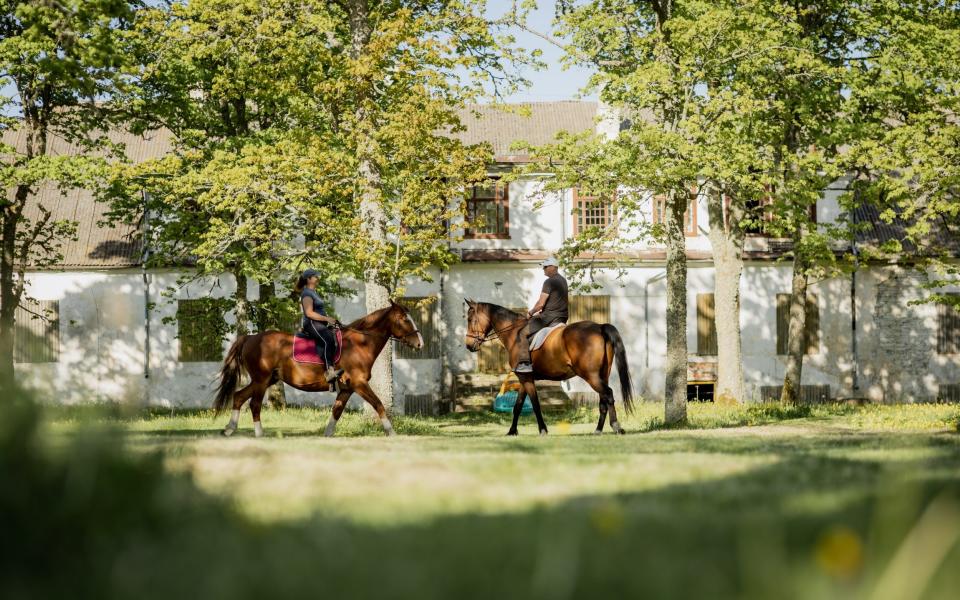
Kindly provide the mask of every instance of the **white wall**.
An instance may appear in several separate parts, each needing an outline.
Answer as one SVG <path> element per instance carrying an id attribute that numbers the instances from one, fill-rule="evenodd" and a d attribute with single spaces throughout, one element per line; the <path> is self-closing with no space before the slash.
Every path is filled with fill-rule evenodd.
<path id="1" fill-rule="evenodd" d="M 164 324 L 162 319 L 176 315 L 176 304 L 159 296 L 160 291 L 177 282 L 177 272 L 150 273 L 151 300 L 156 303 L 150 313 L 149 377 L 145 377 L 146 345 L 144 286 L 140 272 L 119 270 L 28 274 L 30 297 L 60 300 L 61 356 L 56 364 L 16 364 L 17 377 L 51 401 L 65 403 L 103 401 L 191 407 L 210 405 L 220 362 L 180 363 L 176 323 Z M 819 351 L 805 359 L 803 384 L 830 384 L 833 397 L 865 396 L 876 402 L 925 401 L 935 399 L 939 383 L 960 383 L 960 355 L 944 356 L 936 354 L 936 306 L 910 303 L 923 295 L 919 274 L 894 266 L 862 268 L 857 274 L 857 337 L 859 348 L 858 390 L 853 388 L 850 275 L 812 283 L 810 290 L 818 295 L 821 328 Z M 443 282 L 441 333 L 446 367 L 453 374 L 474 371 L 476 356 L 465 349 L 465 298 L 509 306 L 532 306 L 543 282 L 542 271 L 536 263 L 458 263 L 445 274 L 434 272 L 433 281 L 408 282 L 407 296 L 437 295 Z M 666 347 L 664 266 L 654 264 L 630 268 L 620 281 L 609 271 L 597 273 L 598 290 L 591 293 L 611 296 L 611 322 L 619 328 L 627 350 L 635 390 L 650 399 L 662 398 Z M 790 292 L 790 266 L 771 263 L 747 263 L 743 274 L 741 323 L 747 398 L 758 399 L 760 386 L 781 384 L 786 359 L 776 355 L 776 294 Z M 394 360 L 396 403 L 409 394 L 441 394 L 442 361 L 438 359 L 398 359 Z M 709 263 L 691 261 L 688 276 L 688 345 L 692 361 L 715 361 L 714 357 L 697 357 L 696 294 L 713 292 L 713 270 Z M 178 298 L 233 295 L 233 278 L 225 276 L 217 280 L 197 281 L 179 291 Z M 346 323 L 366 313 L 362 291 L 354 297 L 333 302 L 337 313 Z M 298 403 L 330 404 L 332 393 L 306 394 L 287 387 L 289 400 Z M 567 391 L 588 391 L 584 381 L 574 380 L 564 386 Z M 250 298 L 257 292 L 251 283 Z"/>

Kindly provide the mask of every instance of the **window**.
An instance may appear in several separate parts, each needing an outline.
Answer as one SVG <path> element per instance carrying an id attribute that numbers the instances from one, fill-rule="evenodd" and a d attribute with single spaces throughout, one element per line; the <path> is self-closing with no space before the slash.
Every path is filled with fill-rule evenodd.
<path id="1" fill-rule="evenodd" d="M 602 324 L 610 322 L 610 296 L 606 295 L 571 295 L 569 298 L 569 323 L 580 321 L 587 320 Z"/>
<path id="2" fill-rule="evenodd" d="M 403 359 L 433 359 L 440 358 L 440 341 L 438 333 L 439 309 L 439 299 L 435 297 L 405 297 L 400 302 L 409 309 L 411 317 L 422 334 L 424 346 L 420 351 L 411 347 L 400 341 L 393 342 L 396 358 Z"/>
<path id="3" fill-rule="evenodd" d="M 473 186 L 467 197 L 467 214 L 468 226 L 465 231 L 465 238 L 482 239 L 509 239 L 509 202 L 508 185 L 497 180 L 491 180 L 484 183 Z"/>
<path id="4" fill-rule="evenodd" d="M 771 220 L 771 215 L 767 208 L 772 202 L 772 198 L 765 198 L 761 199 L 747 200 L 745 204 L 744 226 L 744 230 L 747 235 L 759 236 L 763 236 L 767 235 L 766 228 L 766 223 Z"/>
<path id="5" fill-rule="evenodd" d="M 684 234 L 688 237 L 695 237 L 698 235 L 697 220 L 697 197 L 695 192 L 691 192 L 691 198 L 687 209 L 684 214 L 683 220 Z M 652 222 L 655 224 L 666 224 L 667 209 L 666 196 L 662 195 L 657 195 L 652 198 Z"/>
<path id="6" fill-rule="evenodd" d="M 777 294 L 777 355 L 788 355 L 789 323 L 789 318 L 791 294 Z M 807 354 L 816 354 L 819 350 L 819 314 L 818 299 L 815 294 L 808 294 L 806 305 L 806 330 Z"/>
<path id="7" fill-rule="evenodd" d="M 178 300 L 176 321 L 178 326 L 179 362 L 213 362 L 222 360 L 223 356 L 222 344 L 226 330 L 226 324 L 223 317 L 222 304 L 215 299 L 203 298 L 199 299 L 186 299 Z"/>
<path id="8" fill-rule="evenodd" d="M 16 308 L 15 315 L 14 342 L 14 363 L 49 363 L 58 361 L 60 349 L 59 304 L 58 300 L 35 300 L 23 298 L 21 304 Z"/>
<path id="9" fill-rule="evenodd" d="M 960 354 L 960 309 L 956 305 L 944 304 L 938 304 L 937 350 L 939 354 Z M 948 294 L 954 302 L 960 302 L 960 294 Z"/>
<path id="10" fill-rule="evenodd" d="M 609 227 L 614 217 L 614 210 L 610 202 L 602 200 L 595 196 L 580 195 L 578 189 L 573 189 L 573 234 L 576 235 L 586 229 L 593 227 L 603 229 Z"/>
<path id="11" fill-rule="evenodd" d="M 690 194 L 690 199 L 687 210 L 684 214 L 684 232 L 687 237 L 695 237 L 698 235 L 697 220 L 697 211 L 698 205 L 697 201 L 698 197 L 697 191 L 693 189 Z"/>
<path id="12" fill-rule="evenodd" d="M 715 317 L 715 297 L 713 293 L 707 293 L 703 294 L 697 294 L 696 298 L 697 306 L 697 321 L 698 325 L 697 332 L 697 354 L 703 356 L 714 356 L 718 354 L 717 345 L 718 347 Z"/>

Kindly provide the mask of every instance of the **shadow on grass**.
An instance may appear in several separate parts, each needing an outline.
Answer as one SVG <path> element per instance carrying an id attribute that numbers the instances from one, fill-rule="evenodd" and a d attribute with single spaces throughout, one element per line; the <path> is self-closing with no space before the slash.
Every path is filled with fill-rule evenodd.
<path id="1" fill-rule="evenodd" d="M 365 526 L 322 514 L 298 522 L 267 526 L 249 521 L 226 500 L 200 491 L 187 476 L 164 472 L 160 456 L 128 456 L 118 438 L 100 431 L 95 438 L 80 432 L 59 453 L 46 453 L 36 437 L 37 416 L 28 403 L 16 401 L 0 423 L 0 514 L 4 514 L 6 542 L 0 552 L 5 597 L 171 598 L 277 598 L 322 595 L 332 598 L 586 598 L 646 596 L 662 598 L 844 598 L 866 594 L 934 496 L 960 505 L 960 448 L 953 437 L 898 436 L 784 440 L 633 436 L 624 444 L 603 442 L 609 451 L 774 453 L 779 460 L 744 472 L 626 494 L 587 495 L 513 514 L 460 514 L 411 525 Z M 934 580 L 916 582 L 929 597 L 951 597 L 960 582 L 960 549 L 954 547 L 935 570 Z M 823 455 L 827 449 L 868 449 L 934 448 L 936 453 L 896 464 Z M 533 439 L 477 442 L 511 452 L 541 452 L 548 447 Z M 560 441 L 550 451 L 590 451 L 583 440 Z"/>

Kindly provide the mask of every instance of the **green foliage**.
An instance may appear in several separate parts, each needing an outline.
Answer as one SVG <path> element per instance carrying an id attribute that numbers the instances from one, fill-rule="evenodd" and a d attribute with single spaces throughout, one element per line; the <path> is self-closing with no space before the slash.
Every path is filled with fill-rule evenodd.
<path id="1" fill-rule="evenodd" d="M 76 223 L 53 218 L 55 207 L 36 200 L 43 187 L 62 191 L 96 187 L 103 177 L 111 147 L 105 135 L 114 117 L 98 103 L 104 96 L 117 91 L 124 83 L 125 54 L 118 51 L 118 30 L 128 26 L 135 2 L 112 0 L 65 0 L 58 2 L 4 1 L 0 15 L 0 86 L 11 89 L 11 97 L 0 97 L 0 131 L 9 143 L 0 144 L 0 184 L 7 192 L 0 201 L 2 212 L 2 258 L 0 262 L 0 371 L 12 371 L 12 347 L 10 343 L 15 311 L 25 289 L 24 273 L 28 265 L 46 266 L 60 261 L 62 245 L 76 237 Z M 49 146 L 58 138 L 78 147 L 80 151 L 70 156 L 55 155 Z"/>

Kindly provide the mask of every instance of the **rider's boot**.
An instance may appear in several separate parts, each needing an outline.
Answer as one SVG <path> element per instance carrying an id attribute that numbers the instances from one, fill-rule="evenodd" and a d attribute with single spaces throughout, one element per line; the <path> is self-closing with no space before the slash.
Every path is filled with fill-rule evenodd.
<path id="1" fill-rule="evenodd" d="M 333 382 L 339 379 L 344 372 L 343 368 L 336 368 L 332 366 L 327 366 L 325 377 L 328 382 Z"/>

